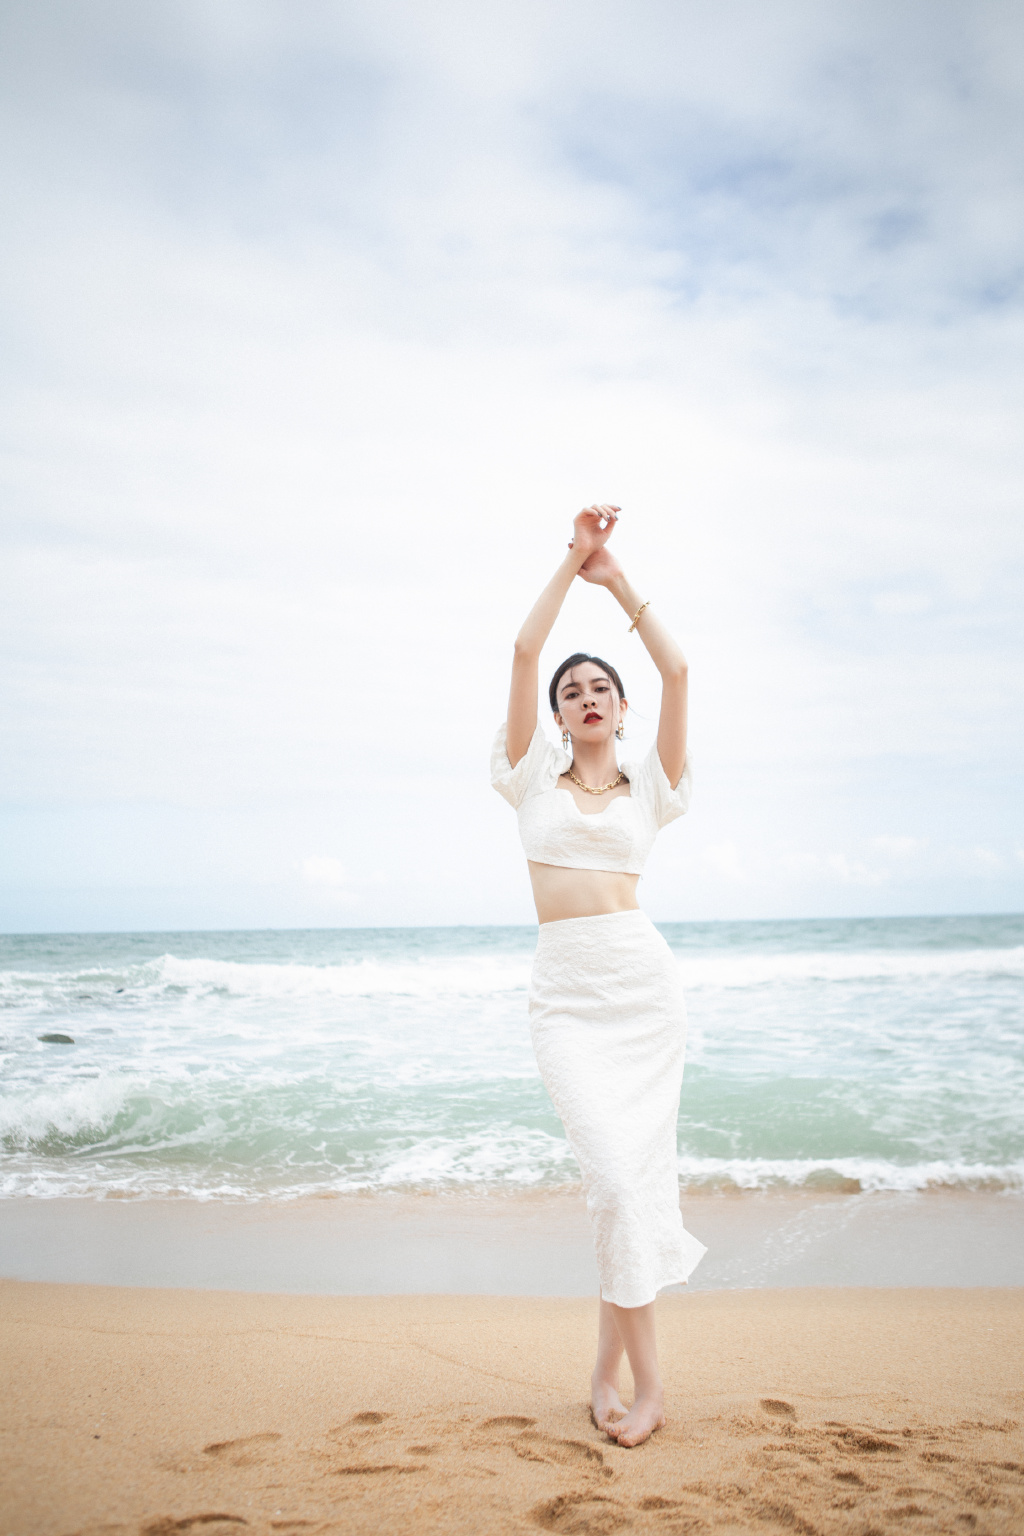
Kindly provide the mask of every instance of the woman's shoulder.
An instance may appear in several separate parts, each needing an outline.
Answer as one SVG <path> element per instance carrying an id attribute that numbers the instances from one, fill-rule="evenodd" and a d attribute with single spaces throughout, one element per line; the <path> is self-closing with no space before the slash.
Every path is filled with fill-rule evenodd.
<path id="1" fill-rule="evenodd" d="M 513 766 L 509 761 L 507 746 L 507 726 L 504 722 L 496 733 L 492 746 L 491 759 L 491 786 L 517 809 L 531 793 L 537 793 L 553 786 L 566 770 L 571 760 L 567 754 L 552 743 L 538 724 L 525 755 Z"/>
<path id="2" fill-rule="evenodd" d="M 650 810 L 660 827 L 686 813 L 689 807 L 692 784 L 692 754 L 688 747 L 682 776 L 673 788 L 662 765 L 656 740 L 645 756 L 622 761 L 622 768 L 630 782 L 630 796 Z"/>

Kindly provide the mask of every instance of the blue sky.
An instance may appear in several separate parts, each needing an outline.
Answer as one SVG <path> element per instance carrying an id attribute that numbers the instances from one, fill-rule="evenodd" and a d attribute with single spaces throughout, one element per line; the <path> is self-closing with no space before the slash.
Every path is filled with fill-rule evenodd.
<path id="1" fill-rule="evenodd" d="M 0 927 L 13 930 L 531 920 L 528 890 L 511 814 L 485 783 L 489 739 L 503 712 L 511 638 L 587 500 L 614 498 L 625 510 L 616 538 L 632 578 L 674 626 L 692 659 L 694 812 L 661 839 L 641 892 L 655 918 L 990 910 L 1024 908 L 1021 669 L 1024 287 L 1024 20 L 1015 4 L 385 4 L 8 5 L 0 18 L 4 271 Z M 617 662 L 634 704 L 633 751 L 654 735 L 657 678 L 603 593 L 573 592 L 544 663 L 584 645 Z"/>

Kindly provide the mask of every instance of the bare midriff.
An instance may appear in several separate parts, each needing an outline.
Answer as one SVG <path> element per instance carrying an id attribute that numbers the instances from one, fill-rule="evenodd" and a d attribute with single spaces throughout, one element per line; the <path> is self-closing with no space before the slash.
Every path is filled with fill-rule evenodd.
<path id="1" fill-rule="evenodd" d="M 530 861 L 528 865 L 539 922 L 544 923 L 639 909 L 636 892 L 639 875 L 619 872 L 562 867 Z"/>

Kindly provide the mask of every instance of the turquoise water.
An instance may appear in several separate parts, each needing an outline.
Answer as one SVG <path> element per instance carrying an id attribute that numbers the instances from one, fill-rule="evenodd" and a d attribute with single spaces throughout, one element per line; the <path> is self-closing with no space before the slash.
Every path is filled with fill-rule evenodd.
<path id="1" fill-rule="evenodd" d="M 525 1189 L 573 1183 L 578 1173 L 533 1063 L 527 1027 L 526 989 L 535 930 L 513 927 L 0 937 L 0 1193 L 7 1195 L 175 1195 L 246 1200 L 361 1190 Z M 764 1188 L 774 1185 L 907 1190 L 938 1186 L 1024 1190 L 1024 916 L 663 925 L 682 969 L 690 1013 L 688 1056 L 679 1124 L 680 1175 L 690 1187 Z M 70 1034 L 73 1045 L 42 1043 L 40 1034 Z"/>

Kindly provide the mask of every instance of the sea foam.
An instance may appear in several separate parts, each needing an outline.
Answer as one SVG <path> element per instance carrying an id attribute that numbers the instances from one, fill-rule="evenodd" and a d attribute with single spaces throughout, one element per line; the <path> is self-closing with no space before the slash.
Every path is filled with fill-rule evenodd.
<path id="1" fill-rule="evenodd" d="M 526 997 L 533 939 L 529 930 L 464 929 L 298 934 L 56 936 L 0 940 L 0 1191 L 8 1195 L 157 1196 L 250 1200 L 348 1192 L 429 1189 L 536 1189 L 573 1184 L 578 1172 L 536 1071 L 529 1040 Z M 670 927 L 688 999 L 689 1041 L 679 1128 L 680 1175 L 685 1188 L 700 1190 L 834 1189 L 838 1191 L 1024 1190 L 1024 1037 L 1020 1009 L 1024 920 L 981 919 Z M 46 1044 L 41 1034 L 70 1034 L 74 1046 Z"/>

